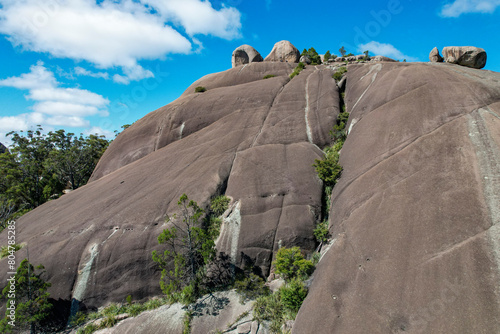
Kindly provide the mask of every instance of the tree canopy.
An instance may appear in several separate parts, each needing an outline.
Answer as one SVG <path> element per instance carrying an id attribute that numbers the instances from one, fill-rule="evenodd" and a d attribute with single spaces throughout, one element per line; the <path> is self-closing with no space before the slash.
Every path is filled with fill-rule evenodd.
<path id="1" fill-rule="evenodd" d="M 39 126 L 36 130 L 32 130 L 8 133 L 12 142 L 10 149 L 0 154 L 0 224 L 42 204 L 50 199 L 59 197 L 65 188 L 74 189 L 86 184 L 100 158 L 110 142 L 102 136 L 94 135 L 85 136 L 81 133 L 80 136 L 60 130 L 44 134 Z"/>

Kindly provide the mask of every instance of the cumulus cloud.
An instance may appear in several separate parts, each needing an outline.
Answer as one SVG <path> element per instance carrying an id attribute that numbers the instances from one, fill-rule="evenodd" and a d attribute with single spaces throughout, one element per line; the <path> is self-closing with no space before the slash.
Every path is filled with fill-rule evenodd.
<path id="1" fill-rule="evenodd" d="M 493 13 L 500 4 L 500 0 L 455 0 L 454 2 L 450 3 L 444 5 L 441 10 L 440 15 L 444 17 L 458 17 L 463 14 L 470 13 Z"/>
<path id="2" fill-rule="evenodd" d="M 95 115 L 108 116 L 107 107 L 109 100 L 95 93 L 83 89 L 59 87 L 60 83 L 56 79 L 53 73 L 46 68 L 42 62 L 39 62 L 35 65 L 31 66 L 29 73 L 22 74 L 17 77 L 11 77 L 6 79 L 0 80 L 0 86 L 12 87 L 29 91 L 26 98 L 35 102 L 32 108 L 33 112 L 14 116 L 0 117 L 0 132 L 16 130 L 23 130 L 27 129 L 31 126 L 39 124 L 41 125 L 46 124 L 52 126 L 87 127 L 91 124 L 83 117 Z"/>
<path id="3" fill-rule="evenodd" d="M 92 134 L 93 135 L 97 134 L 98 135 L 103 135 L 107 138 L 109 139 L 114 138 L 115 134 L 114 132 L 107 130 L 101 128 L 96 126 L 94 126 L 89 129 L 84 131 L 84 134 L 87 135 L 87 136 Z"/>
<path id="4" fill-rule="evenodd" d="M 360 53 L 366 51 L 364 50 L 369 50 L 371 54 L 384 56 L 392 58 L 396 60 L 401 60 L 405 59 L 408 61 L 417 61 L 418 59 L 404 54 L 400 51 L 390 44 L 382 43 L 376 41 L 372 41 L 365 44 L 360 44 L 357 48 Z"/>
<path id="5" fill-rule="evenodd" d="M 170 53 L 187 54 L 192 52 L 192 42 L 181 34 L 182 30 L 191 37 L 195 35 L 208 35 L 228 39 L 240 37 L 241 15 L 235 8 L 223 7 L 216 11 L 208 0 L 140 0 L 106 0 L 98 2 L 85 0 L 0 0 L 0 33 L 7 35 L 10 42 L 14 45 L 30 51 L 49 53 L 54 57 L 88 61 L 100 68 L 122 67 L 124 75 L 118 76 L 115 81 L 123 83 L 150 77 L 152 73 L 142 68 L 137 62 L 144 59 L 161 59 Z M 90 74 L 82 71 L 80 75 Z"/>
<path id="6" fill-rule="evenodd" d="M 109 79 L 109 73 L 105 72 L 92 72 L 88 70 L 78 66 L 74 68 L 74 71 L 77 76 L 87 76 L 95 78 Z"/>
<path id="7" fill-rule="evenodd" d="M 231 39 L 240 37 L 241 20 L 241 14 L 237 9 L 230 7 L 223 7 L 219 10 L 215 10 L 209 1 L 191 0 L 171 0 L 167 1 L 161 0 L 141 0 L 142 3 L 156 10 L 161 16 L 166 21 L 172 22 L 177 25 L 183 27 L 188 35 L 192 36 L 197 34 L 210 35 L 226 39 Z"/>

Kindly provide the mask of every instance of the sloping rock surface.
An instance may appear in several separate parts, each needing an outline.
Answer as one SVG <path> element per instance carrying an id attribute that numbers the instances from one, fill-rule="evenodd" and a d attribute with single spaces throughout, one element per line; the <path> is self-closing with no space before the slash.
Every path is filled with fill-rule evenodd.
<path id="1" fill-rule="evenodd" d="M 147 115 L 127 129 L 115 139 L 99 163 L 89 184 L 44 205 L 23 216 L 17 223 L 17 243 L 27 242 L 30 252 L 30 262 L 43 263 L 47 271 L 47 279 L 52 283 L 51 296 L 68 301 L 75 299 L 90 307 L 97 307 L 113 301 L 120 302 L 129 294 L 136 300 L 160 294 L 159 281 L 160 274 L 151 259 L 151 252 L 158 247 L 157 237 L 164 228 L 164 215 L 176 212 L 178 198 L 184 193 L 204 207 L 211 197 L 224 192 L 233 199 L 232 223 L 223 226 L 218 249 L 230 255 L 235 263 L 242 266 L 248 261 L 260 268 L 263 275 L 268 275 L 273 254 L 279 245 L 297 244 L 311 252 L 316 247 L 312 232 L 321 211 L 322 185 L 313 168 L 314 160 L 322 156 L 321 148 L 330 143 L 329 132 L 339 112 L 339 97 L 330 69 L 309 67 L 291 81 L 289 76 L 293 69 L 291 64 L 266 62 L 250 64 L 202 78 L 196 82 L 176 101 Z M 0 278 L 5 281 L 6 259 L 0 261 Z M 194 88 L 201 85 L 209 89 L 204 93 L 194 93 Z M 262 80 L 266 74 L 275 74 L 273 78 Z"/>
<path id="2" fill-rule="evenodd" d="M 319 264 L 309 293 L 296 319 L 292 333 L 500 333 L 499 258 L 500 196 L 500 74 L 437 63 L 419 64 L 385 63 L 349 66 L 346 95 L 347 110 L 351 113 L 348 126 L 350 130 L 341 155 L 342 177 L 333 192 L 330 229 L 334 238 L 332 245 Z"/>
<path id="3" fill-rule="evenodd" d="M 382 63 L 348 65 L 345 101 L 350 115 L 347 140 L 341 152 L 342 176 L 331 197 L 330 228 L 333 240 L 316 268 L 309 293 L 293 326 L 293 333 L 500 333 L 500 179 L 500 74 L 442 63 Z M 16 242 L 29 245 L 31 263 L 45 264 L 52 297 L 65 301 L 76 299 L 90 308 L 124 300 L 129 293 L 135 301 L 160 294 L 158 283 L 160 274 L 150 259 L 167 213 L 175 212 L 177 200 L 184 192 L 201 205 L 207 205 L 210 197 L 223 192 L 233 199 L 227 212 L 217 244 L 237 266 L 256 265 L 265 277 L 278 246 L 298 245 L 310 253 L 317 246 L 312 237 L 315 223 L 321 219 L 323 187 L 311 166 L 330 142 L 329 132 L 339 112 L 340 97 L 330 67 L 309 66 L 291 81 L 292 64 L 272 62 L 246 64 L 224 72 L 207 75 L 189 86 L 178 100 L 145 116 L 119 135 L 101 159 L 89 184 L 46 204 L 23 216 L 16 224 Z M 7 260 L 0 260 L 0 282 L 6 282 Z M 150 329 L 165 322 L 153 315 L 146 319 Z M 134 329 L 134 319 L 129 319 L 122 328 Z M 207 87 L 206 93 L 193 93 L 196 86 Z M 0 243 L 6 244 L 6 234 L 0 234 Z M 277 76 L 263 80 L 268 73 Z"/>

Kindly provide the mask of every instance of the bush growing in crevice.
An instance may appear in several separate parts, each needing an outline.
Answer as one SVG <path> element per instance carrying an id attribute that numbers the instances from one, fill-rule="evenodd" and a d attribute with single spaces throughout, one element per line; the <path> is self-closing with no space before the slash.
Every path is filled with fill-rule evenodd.
<path id="1" fill-rule="evenodd" d="M 332 76 L 337 82 L 341 80 L 343 76 L 347 71 L 347 68 L 344 66 L 343 66 L 336 70 L 336 71 Z"/>
<path id="2" fill-rule="evenodd" d="M 264 79 L 268 79 L 271 78 L 276 77 L 276 75 L 270 74 L 266 75 L 262 78 Z"/>
<path id="3" fill-rule="evenodd" d="M 300 62 L 299 62 L 297 66 L 296 66 L 294 70 L 290 75 L 290 79 L 292 79 L 296 76 L 299 75 L 302 70 L 306 68 L 305 67 L 304 63 Z"/>
<path id="4" fill-rule="evenodd" d="M 201 86 L 197 86 L 195 89 L 195 92 L 198 93 L 202 93 L 206 91 L 207 89 L 205 87 Z"/>

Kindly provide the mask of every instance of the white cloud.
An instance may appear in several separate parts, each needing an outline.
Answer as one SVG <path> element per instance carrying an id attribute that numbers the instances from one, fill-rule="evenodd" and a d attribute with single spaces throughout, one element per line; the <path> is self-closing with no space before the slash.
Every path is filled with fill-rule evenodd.
<path id="1" fill-rule="evenodd" d="M 440 15 L 444 17 L 458 17 L 462 14 L 469 13 L 493 13 L 500 4 L 500 0 L 456 0 L 451 3 L 445 4 L 441 10 Z"/>
<path id="2" fill-rule="evenodd" d="M 154 77 L 154 74 L 150 71 L 145 69 L 138 65 L 128 68 L 124 68 L 124 72 L 125 76 L 117 74 L 113 75 L 113 80 L 118 83 L 125 84 L 131 83 L 129 82 L 131 81 L 136 81 L 141 80 L 147 78 Z"/>
<path id="3" fill-rule="evenodd" d="M 115 133 L 111 131 L 102 129 L 102 128 L 94 126 L 84 132 L 85 135 L 93 135 L 97 134 L 100 135 L 104 135 L 106 138 L 111 139 L 115 137 Z"/>
<path id="4" fill-rule="evenodd" d="M 228 39 L 240 37 L 241 13 L 233 7 L 223 7 L 216 11 L 208 0 L 140 0 L 103 0 L 98 5 L 95 1 L 81 0 L 0 0 L 0 33 L 7 35 L 10 42 L 27 50 L 38 52 L 46 52 L 57 58 L 68 58 L 76 60 L 85 60 L 100 68 L 122 67 L 124 74 L 117 77 L 123 82 L 151 77 L 152 73 L 142 68 L 137 62 L 144 59 L 162 59 L 170 53 L 187 54 L 192 52 L 192 42 L 178 31 L 184 30 L 194 41 L 193 35 L 208 35 Z M 81 75 L 87 75 L 91 72 L 80 71 Z M 169 25 L 174 24 L 176 29 Z"/>
<path id="5" fill-rule="evenodd" d="M 26 98 L 36 102 L 32 107 L 33 112 L 16 116 L 0 117 L 0 132 L 24 130 L 38 124 L 42 125 L 46 124 L 50 126 L 85 127 L 90 127 L 89 122 L 83 117 L 94 115 L 108 116 L 107 107 L 109 100 L 95 93 L 83 89 L 59 87 L 60 83 L 55 79 L 54 75 L 51 71 L 47 70 L 42 62 L 39 62 L 35 65 L 31 66 L 30 71 L 17 77 L 11 77 L 0 81 L 0 86 L 12 87 L 30 91 Z"/>
<path id="6" fill-rule="evenodd" d="M 219 10 L 215 10 L 209 1 L 191 0 L 171 0 L 167 1 L 161 0 L 141 0 L 142 3 L 155 9 L 161 16 L 165 20 L 181 26 L 185 29 L 186 33 L 192 36 L 197 34 L 210 35 L 226 39 L 231 39 L 240 37 L 241 19 L 241 14 L 237 9 L 230 7 L 223 7 Z"/>
<path id="7" fill-rule="evenodd" d="M 376 41 L 372 41 L 365 44 L 360 44 L 357 48 L 360 53 L 366 51 L 364 50 L 369 50 L 371 54 L 384 56 L 398 60 L 417 61 L 418 59 L 404 54 L 400 51 L 390 44 L 382 43 Z"/>
<path id="8" fill-rule="evenodd" d="M 74 68 L 75 74 L 78 76 L 87 76 L 95 78 L 109 79 L 109 73 L 105 72 L 92 72 L 81 67 L 78 66 Z"/>

